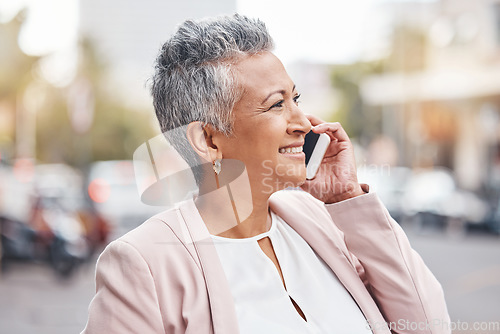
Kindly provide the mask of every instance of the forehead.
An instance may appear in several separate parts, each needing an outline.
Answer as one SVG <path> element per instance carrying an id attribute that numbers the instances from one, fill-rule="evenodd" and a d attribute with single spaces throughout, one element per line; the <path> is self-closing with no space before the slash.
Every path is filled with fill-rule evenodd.
<path id="1" fill-rule="evenodd" d="M 269 94 L 269 90 L 279 90 L 292 91 L 293 83 L 280 60 L 275 55 L 270 52 L 263 52 L 250 56 L 248 56 L 237 62 L 233 67 L 238 83 L 241 87 L 246 95 L 248 94 L 256 96 Z"/>

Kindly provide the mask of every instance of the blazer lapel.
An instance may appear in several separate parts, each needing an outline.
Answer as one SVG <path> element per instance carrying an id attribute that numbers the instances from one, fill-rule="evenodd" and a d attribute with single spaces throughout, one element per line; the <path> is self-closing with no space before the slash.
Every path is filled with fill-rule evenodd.
<path id="1" fill-rule="evenodd" d="M 385 321 L 376 304 L 363 283 L 356 270 L 338 245 L 343 242 L 343 239 L 337 238 L 338 234 L 332 221 L 325 221 L 325 218 L 311 210 L 304 212 L 305 206 L 296 206 L 283 199 L 275 200 L 271 197 L 270 202 L 270 206 L 273 211 L 282 218 L 307 242 L 320 258 L 328 265 L 351 295 L 366 318 L 370 323 L 379 325 L 372 329 L 373 333 L 391 333 L 386 326 L 381 326 Z"/>
<path id="2" fill-rule="evenodd" d="M 202 271 L 205 279 L 210 304 L 213 327 L 215 334 L 232 334 L 239 333 L 239 329 L 237 319 L 234 303 L 224 271 L 221 264 L 215 247 L 208 231 L 192 199 L 179 204 L 179 209 L 186 225 L 190 240 L 193 244 L 200 262 Z"/>
<path id="3" fill-rule="evenodd" d="M 295 229 L 332 270 L 351 295 L 363 313 L 366 319 L 372 323 L 380 325 L 371 330 L 376 334 L 386 334 L 390 332 L 386 326 L 381 326 L 385 321 L 373 299 L 367 290 L 351 263 L 338 245 L 344 240 L 335 238 L 338 233 L 330 220 L 325 222 L 325 218 L 311 211 L 307 212 L 303 211 L 304 206 L 294 206 L 283 200 L 274 200 L 271 196 L 270 203 L 271 209 L 288 223 L 291 227 Z M 214 334 L 231 334 L 240 333 L 232 295 L 215 247 L 208 231 L 192 199 L 179 204 L 179 208 L 187 229 L 188 236 L 185 241 L 192 242 L 197 253 L 205 279 L 210 305 Z"/>

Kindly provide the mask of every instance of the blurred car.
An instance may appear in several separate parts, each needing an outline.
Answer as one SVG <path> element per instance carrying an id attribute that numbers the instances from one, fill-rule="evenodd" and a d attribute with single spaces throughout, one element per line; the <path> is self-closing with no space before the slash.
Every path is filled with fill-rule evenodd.
<path id="1" fill-rule="evenodd" d="M 361 166 L 358 170 L 358 181 L 370 184 L 370 189 L 376 192 L 391 214 L 399 222 L 410 221 L 421 227 L 437 229 L 445 229 L 451 227 L 457 227 L 464 230 L 469 226 L 494 226 L 495 216 L 487 202 L 475 193 L 458 188 L 452 172 L 446 168 L 440 167 L 413 171 L 405 167 L 381 166 Z"/>
<path id="2" fill-rule="evenodd" d="M 20 159 L 15 161 L 14 161 L 12 165 L 0 164 L 0 216 L 13 221 L 28 222 L 31 203 L 31 198 L 33 191 L 34 168 L 35 165 L 33 161 L 28 159 Z"/>
<path id="3" fill-rule="evenodd" d="M 491 210 L 489 215 L 487 217 L 485 223 L 488 229 L 494 233 L 498 235 L 500 235 L 500 198 L 499 198 L 495 201 L 494 199 L 491 206 Z"/>
<path id="4" fill-rule="evenodd" d="M 93 210 L 83 193 L 83 180 L 81 172 L 69 166 L 62 164 L 36 165 L 32 164 L 30 178 L 20 177 L 16 173 L 16 166 L 10 167 L 4 166 L 2 176 L 7 182 L 1 190 L 0 197 L 9 199 L 11 194 L 19 194 L 14 204 L 7 200 L 2 201 L 0 214 L 2 226 L 1 232 L 2 242 L 2 264 L 5 269 L 5 262 L 22 260 L 35 261 L 44 261 L 52 265 L 56 272 L 64 276 L 69 276 L 79 264 L 89 259 L 107 240 L 109 232 L 109 224 Z"/>
<path id="5" fill-rule="evenodd" d="M 101 215 L 96 211 L 92 203 L 86 195 L 86 190 L 84 186 L 84 177 L 82 172 L 64 164 L 49 164 L 47 165 L 39 165 L 35 167 L 34 190 L 34 196 L 40 196 L 47 201 L 51 198 L 51 200 L 58 204 L 55 206 L 68 213 L 78 220 L 83 229 L 81 233 L 84 235 L 92 250 L 98 248 L 108 240 L 110 229 L 109 222 Z"/>
<path id="6" fill-rule="evenodd" d="M 445 168 L 433 168 L 435 169 L 422 170 L 415 172 L 411 177 L 406 185 L 405 193 L 403 197 L 403 205 L 406 215 L 415 217 L 422 223 L 437 225 L 445 228 L 451 222 L 458 224 L 461 228 L 465 228 L 467 224 L 483 224 L 488 216 L 490 208 L 486 202 L 473 192 L 459 189 L 451 171 Z"/>
<path id="7" fill-rule="evenodd" d="M 63 193 L 55 192 L 39 192 L 35 197 L 30 224 L 36 232 L 37 236 L 37 243 L 39 247 L 39 253 L 51 264 L 55 271 L 64 276 L 69 276 L 78 265 L 89 259 L 92 254 L 92 248 L 91 244 L 86 237 L 85 229 L 77 211 L 73 208 L 64 205 L 66 198 Z"/>
<path id="8" fill-rule="evenodd" d="M 405 209 L 402 200 L 406 189 L 406 185 L 412 174 L 412 172 L 408 167 L 392 166 L 373 166 L 371 167 L 363 166 L 358 167 L 358 180 L 362 183 L 367 183 L 370 187 L 370 191 L 376 192 L 379 197 L 395 220 L 400 223 L 405 214 Z"/>
<path id="9" fill-rule="evenodd" d="M 139 225 L 148 218 L 161 211 L 162 207 L 147 205 L 141 202 L 136 184 L 134 170 L 133 162 L 128 160 L 116 160 L 114 161 L 102 161 L 91 164 L 89 170 L 87 184 L 87 192 L 97 212 L 110 222 L 115 230 L 115 237 Z"/>
<path id="10" fill-rule="evenodd" d="M 36 239 L 37 235 L 36 231 L 24 223 L 4 217 L 0 217 L 0 230 L 1 256 L 2 272 L 6 267 L 9 261 L 31 261 L 36 260 L 37 256 L 36 247 Z"/>

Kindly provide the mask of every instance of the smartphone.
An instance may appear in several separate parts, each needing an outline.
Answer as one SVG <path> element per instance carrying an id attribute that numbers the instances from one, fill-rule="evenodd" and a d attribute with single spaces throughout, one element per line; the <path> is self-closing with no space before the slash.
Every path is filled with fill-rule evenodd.
<path id="1" fill-rule="evenodd" d="M 330 143 L 330 138 L 326 133 L 320 134 L 315 133 L 311 131 L 305 135 L 305 142 L 303 148 L 303 152 L 305 153 L 306 173 L 306 179 L 310 179 L 314 178 L 317 172 Z"/>

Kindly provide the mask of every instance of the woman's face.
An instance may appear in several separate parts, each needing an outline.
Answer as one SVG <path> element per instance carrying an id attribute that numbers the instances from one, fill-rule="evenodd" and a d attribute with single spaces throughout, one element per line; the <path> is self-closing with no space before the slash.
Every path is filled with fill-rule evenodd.
<path id="1" fill-rule="evenodd" d="M 299 108 L 298 104 L 299 94 L 279 59 L 270 52 L 263 52 L 243 59 L 233 67 L 242 91 L 242 97 L 235 105 L 233 111 L 233 133 L 230 137 L 218 136 L 218 147 L 221 151 L 224 159 L 236 159 L 242 161 L 246 166 L 253 192 L 257 191 L 269 194 L 275 191 L 291 186 L 297 186 L 303 183 L 306 175 L 305 162 L 305 156 L 302 150 L 305 134 L 311 130 L 311 124 Z"/>

